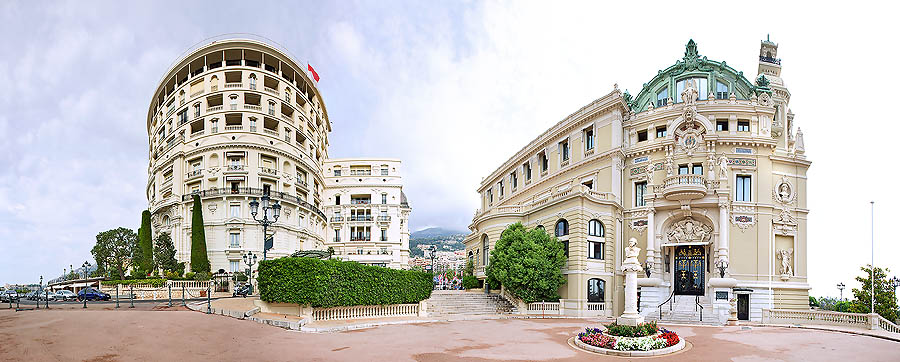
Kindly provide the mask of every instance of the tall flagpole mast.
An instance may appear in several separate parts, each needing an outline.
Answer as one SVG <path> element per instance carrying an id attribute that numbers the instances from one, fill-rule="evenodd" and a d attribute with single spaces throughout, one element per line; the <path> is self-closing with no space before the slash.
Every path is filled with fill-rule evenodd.
<path id="1" fill-rule="evenodd" d="M 874 306 L 874 286 L 875 282 L 874 277 L 874 201 L 871 201 L 871 240 L 871 258 L 870 271 L 871 293 L 871 313 L 875 313 Z"/>

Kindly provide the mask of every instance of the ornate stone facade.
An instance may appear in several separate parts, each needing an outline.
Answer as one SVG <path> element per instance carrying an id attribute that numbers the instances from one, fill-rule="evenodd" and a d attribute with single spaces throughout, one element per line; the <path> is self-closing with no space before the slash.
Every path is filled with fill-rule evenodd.
<path id="1" fill-rule="evenodd" d="M 752 81 L 725 63 L 700 56 L 693 40 L 687 44 L 684 57 L 659 72 L 633 96 L 617 89 L 581 108 L 540 135 L 484 179 L 479 188 L 481 207 L 475 214 L 466 243 L 479 277 L 483 277 L 485 243 L 490 249 L 506 226 L 516 221 L 554 233 L 568 246 L 567 284 L 559 290 L 566 315 L 589 315 L 597 308 L 589 306 L 602 300 L 608 315 L 619 315 L 624 307 L 622 264 L 626 240 L 636 238 L 651 276 L 639 278 L 641 310 L 646 317 L 659 312 L 659 305 L 674 293 L 693 295 L 708 308 L 703 315 L 726 320 L 731 310 L 729 300 L 736 300 L 739 318 L 759 320 L 762 308 L 806 308 L 808 292 L 806 258 L 806 171 L 811 163 L 806 159 L 802 136 L 789 107 L 790 93 L 782 82 L 776 44 L 763 40 L 757 76 Z M 562 150 L 570 150 L 571 154 L 561 157 Z M 688 282 L 678 278 L 690 274 Z"/>

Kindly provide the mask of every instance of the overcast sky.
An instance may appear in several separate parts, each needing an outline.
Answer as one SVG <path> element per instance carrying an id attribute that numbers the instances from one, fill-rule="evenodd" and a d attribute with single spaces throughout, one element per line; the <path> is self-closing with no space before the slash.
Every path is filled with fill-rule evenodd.
<path id="1" fill-rule="evenodd" d="M 836 282 L 856 286 L 852 279 L 870 259 L 870 200 L 875 200 L 876 263 L 900 272 L 900 243 L 892 225 L 898 218 L 895 156 L 897 112 L 893 96 L 899 80 L 896 9 L 860 1 L 810 6 L 783 2 L 774 7 L 755 2 L 728 9 L 723 2 L 524 2 L 503 3 L 462 1 L 374 2 L 329 1 L 285 4 L 253 1 L 176 2 L 4 1 L 0 4 L 0 32 L 5 36 L 0 52 L 0 195 L 0 282 L 36 282 L 39 275 L 56 277 L 71 264 L 79 265 L 89 258 L 97 232 L 121 226 L 137 229 L 145 201 L 148 155 L 145 119 L 152 94 L 168 67 L 191 46 L 207 38 L 226 33 L 254 33 L 284 45 L 298 60 L 311 62 L 321 76 L 320 87 L 334 127 L 330 137 L 330 157 L 374 156 L 400 158 L 404 165 L 405 189 L 413 208 L 412 229 L 436 226 L 465 230 L 478 204 L 477 184 L 486 175 L 540 133 L 582 106 L 612 90 L 615 83 L 634 94 L 658 72 L 682 57 L 685 43 L 693 37 L 702 56 L 724 61 L 751 77 L 756 74 L 759 41 L 767 36 L 780 45 L 784 80 L 792 94 L 791 107 L 805 135 L 808 158 L 814 162 L 809 172 L 809 272 L 813 295 L 837 295 Z"/>

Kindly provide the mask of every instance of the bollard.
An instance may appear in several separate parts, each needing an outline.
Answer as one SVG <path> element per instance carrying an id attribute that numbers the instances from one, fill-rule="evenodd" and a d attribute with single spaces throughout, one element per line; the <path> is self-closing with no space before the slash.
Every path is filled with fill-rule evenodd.
<path id="1" fill-rule="evenodd" d="M 183 282 L 182 284 L 182 306 L 186 306 L 185 293 L 185 287 Z"/>
<path id="2" fill-rule="evenodd" d="M 35 293 L 36 300 L 36 308 L 34 308 L 40 310 L 40 295 L 39 291 Z"/>
<path id="3" fill-rule="evenodd" d="M 114 308 L 120 308 L 119 299 L 119 285 L 121 284 L 116 284 L 116 307 Z"/>
<path id="4" fill-rule="evenodd" d="M 49 309 L 49 291 L 45 291 L 45 309 Z"/>
<path id="5" fill-rule="evenodd" d="M 211 314 L 210 295 L 210 289 L 208 285 L 207 290 L 207 314 Z"/>
<path id="6" fill-rule="evenodd" d="M 172 306 L 171 289 L 171 284 L 167 283 L 168 287 L 168 307 L 171 308 Z"/>
<path id="7" fill-rule="evenodd" d="M 131 284 L 130 287 L 130 307 L 128 308 L 134 308 L 134 297 L 133 288 L 133 284 Z"/>

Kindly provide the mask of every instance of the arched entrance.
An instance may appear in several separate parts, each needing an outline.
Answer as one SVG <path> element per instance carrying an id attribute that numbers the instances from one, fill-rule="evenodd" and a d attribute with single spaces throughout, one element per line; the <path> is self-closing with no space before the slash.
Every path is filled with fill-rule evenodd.
<path id="1" fill-rule="evenodd" d="M 671 292 L 676 295 L 686 295 L 701 296 L 706 295 L 707 278 L 710 271 L 709 257 L 713 251 L 712 241 L 715 231 L 713 222 L 704 216 L 694 214 L 695 218 L 691 216 L 667 220 L 660 231 L 662 239 L 661 251 L 666 263 L 665 273 L 672 287 Z"/>

